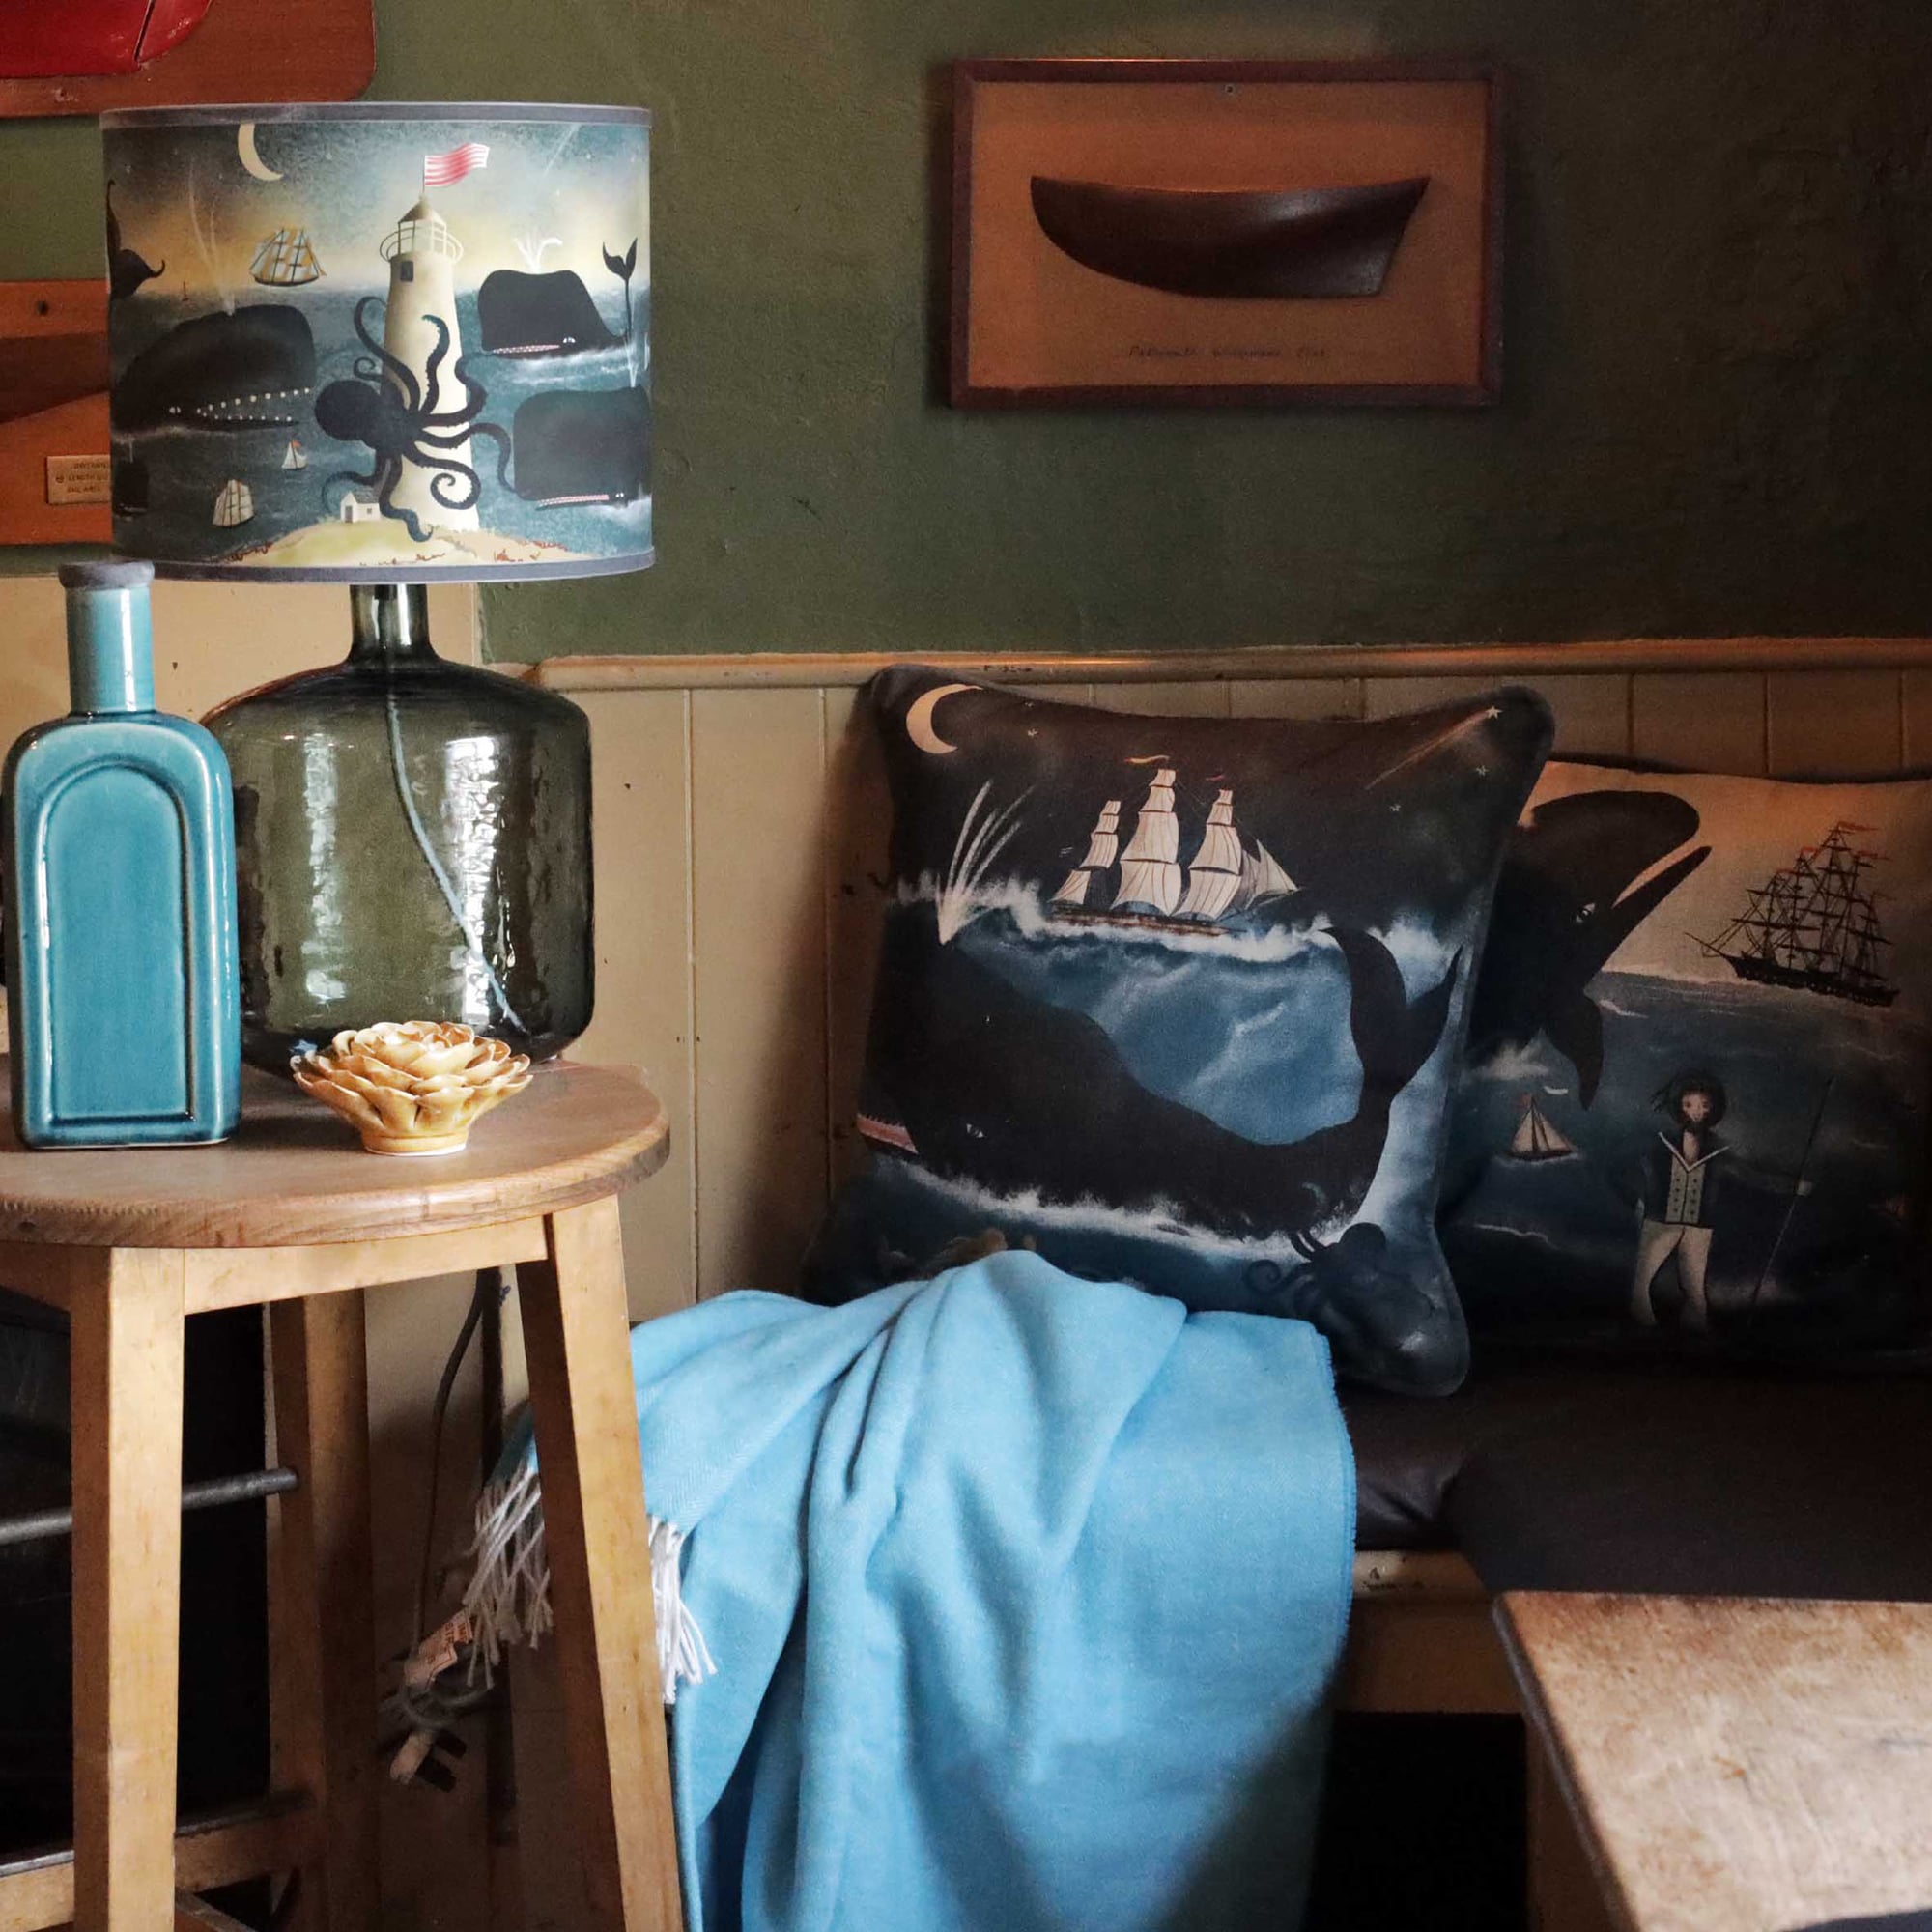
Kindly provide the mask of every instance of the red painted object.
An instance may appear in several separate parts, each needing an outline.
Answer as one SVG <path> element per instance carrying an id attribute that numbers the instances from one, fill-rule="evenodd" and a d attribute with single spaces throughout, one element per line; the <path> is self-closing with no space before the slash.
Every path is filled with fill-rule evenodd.
<path id="1" fill-rule="evenodd" d="M 128 72 L 169 51 L 194 32 L 213 0 L 0 0 L 0 78 L 103 75 Z"/>

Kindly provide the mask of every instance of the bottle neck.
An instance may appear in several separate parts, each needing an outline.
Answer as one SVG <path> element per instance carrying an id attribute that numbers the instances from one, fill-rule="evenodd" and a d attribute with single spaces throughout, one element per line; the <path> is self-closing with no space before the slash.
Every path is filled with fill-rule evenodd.
<path id="1" fill-rule="evenodd" d="M 155 709 L 151 618 L 148 591 L 144 585 L 119 587 L 71 587 L 66 591 L 71 705 L 74 714 L 144 712 Z"/>
<path id="2" fill-rule="evenodd" d="M 437 660 L 429 636 L 427 590 L 422 584 L 356 584 L 351 586 L 352 631 L 351 661 L 380 660 L 391 663 L 429 662 Z"/>

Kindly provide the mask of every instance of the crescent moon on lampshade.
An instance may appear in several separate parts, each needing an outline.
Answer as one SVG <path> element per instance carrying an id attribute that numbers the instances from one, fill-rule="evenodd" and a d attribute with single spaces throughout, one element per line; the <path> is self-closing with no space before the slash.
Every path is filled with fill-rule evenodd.
<path id="1" fill-rule="evenodd" d="M 238 128 L 237 140 L 239 156 L 246 172 L 257 180 L 267 183 L 278 182 L 283 178 L 281 174 L 271 169 L 262 160 L 256 146 L 256 124 L 252 122 L 242 122 Z"/>
<path id="2" fill-rule="evenodd" d="M 940 737 L 934 727 L 933 717 L 938 704 L 949 696 L 974 688 L 969 684 L 952 683 L 937 687 L 922 696 L 907 709 L 905 726 L 911 742 L 922 751 L 934 754 L 949 754 L 958 748 Z"/>

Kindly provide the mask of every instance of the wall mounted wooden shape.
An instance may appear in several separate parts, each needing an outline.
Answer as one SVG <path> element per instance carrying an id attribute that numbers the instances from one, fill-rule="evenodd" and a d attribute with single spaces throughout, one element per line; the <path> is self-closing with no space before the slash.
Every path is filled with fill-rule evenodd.
<path id="1" fill-rule="evenodd" d="M 1088 403 L 1492 403 L 1499 387 L 1500 79 L 1484 65 L 1039 60 L 959 62 L 954 71 L 952 401 L 976 407 Z"/>
<path id="2" fill-rule="evenodd" d="M 144 62 L 158 59 L 192 33 L 206 14 L 211 0 L 71 0 L 54 9 L 34 0 L 0 0 L 0 73 L 10 77 L 95 76 L 132 71 Z"/>
<path id="3" fill-rule="evenodd" d="M 104 109 L 216 101 L 328 100 L 355 97 L 367 86 L 374 72 L 373 0 L 0 0 L 0 116 L 93 115 Z"/>
<path id="4" fill-rule="evenodd" d="M 0 283 L 0 544 L 105 543 L 109 540 L 106 292 L 104 279 Z"/>

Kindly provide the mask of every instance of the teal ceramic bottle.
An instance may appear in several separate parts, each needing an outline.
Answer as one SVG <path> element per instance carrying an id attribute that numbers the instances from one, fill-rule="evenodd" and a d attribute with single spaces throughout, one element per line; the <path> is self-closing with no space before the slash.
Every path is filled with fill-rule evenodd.
<path id="1" fill-rule="evenodd" d="M 60 573 L 67 596 L 71 714 L 31 729 L 13 747 L 4 771 L 4 854 L 13 1113 L 21 1142 L 43 1149 L 212 1142 L 233 1133 L 239 1117 L 240 1036 L 231 781 L 222 751 L 201 725 L 155 709 L 149 605 L 150 564 L 127 562 L 69 566 Z"/>

